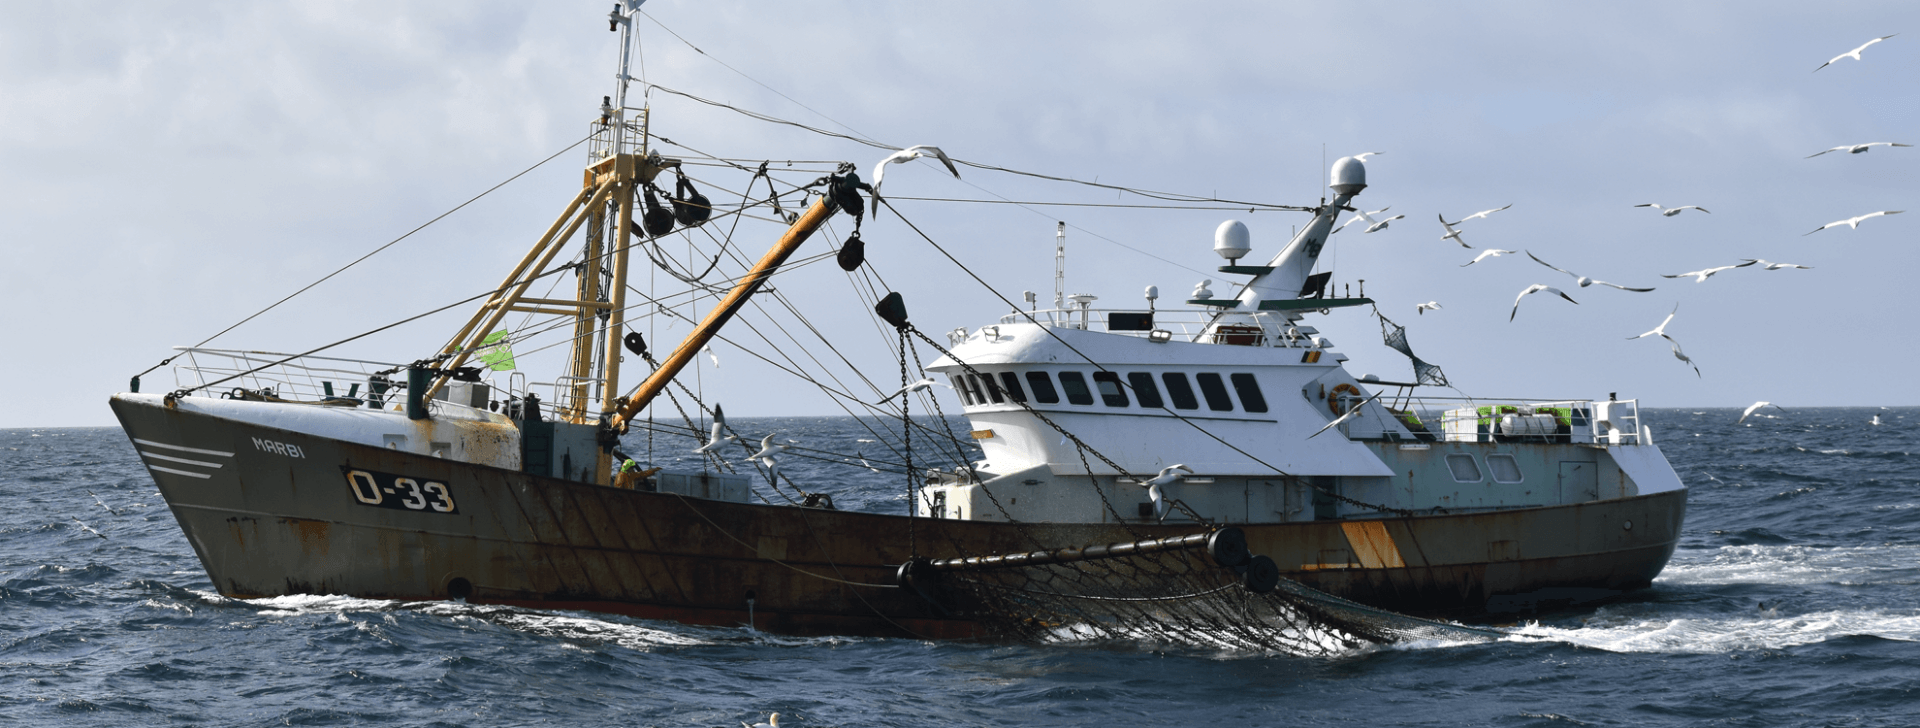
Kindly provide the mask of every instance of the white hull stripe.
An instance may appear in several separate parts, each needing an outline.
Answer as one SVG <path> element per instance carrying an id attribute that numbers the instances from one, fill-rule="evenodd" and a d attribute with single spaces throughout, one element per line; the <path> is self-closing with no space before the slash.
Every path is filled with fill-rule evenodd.
<path id="1" fill-rule="evenodd" d="M 233 457 L 233 452 L 211 450 L 187 447 L 134 438 L 134 442 L 144 445 L 178 451 L 207 455 L 226 457 Z"/>
<path id="2" fill-rule="evenodd" d="M 211 477 L 209 474 L 186 471 L 148 464 L 148 466 L 151 470 L 169 473 L 196 478 L 207 479 Z"/>
<path id="3" fill-rule="evenodd" d="M 196 465 L 212 468 L 219 468 L 223 467 L 223 463 L 217 463 L 194 460 L 189 459 L 158 454 L 144 451 L 140 451 L 140 454 L 146 457 L 187 464 Z"/>

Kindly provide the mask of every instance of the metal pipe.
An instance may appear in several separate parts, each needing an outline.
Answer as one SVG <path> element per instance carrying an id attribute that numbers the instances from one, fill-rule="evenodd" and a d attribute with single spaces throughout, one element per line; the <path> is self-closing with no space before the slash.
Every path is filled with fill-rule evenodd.
<path id="1" fill-rule="evenodd" d="M 1052 550 L 967 558 L 935 560 L 928 562 L 926 567 L 934 571 L 952 572 L 1000 569 L 1107 559 L 1163 552 L 1206 548 L 1213 531 L 1184 536 L 1083 547 L 1070 547 Z"/>
<path id="2" fill-rule="evenodd" d="M 738 284 L 636 390 L 629 400 L 612 418 L 613 427 L 624 432 L 626 422 L 647 406 L 672 379 L 689 363 L 789 256 L 838 209 L 823 195 L 795 222 L 776 245 L 766 253 L 753 269 L 743 276 Z"/>

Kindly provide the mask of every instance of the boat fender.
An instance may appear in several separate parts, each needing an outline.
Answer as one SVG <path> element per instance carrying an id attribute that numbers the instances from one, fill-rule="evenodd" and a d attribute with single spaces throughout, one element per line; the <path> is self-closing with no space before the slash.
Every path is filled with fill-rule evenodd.
<path id="1" fill-rule="evenodd" d="M 909 326 L 908 316 L 902 295 L 897 292 L 890 292 L 875 307 L 876 313 L 885 321 L 896 328 L 903 329 Z"/>
<path id="2" fill-rule="evenodd" d="M 1227 527 L 1216 531 L 1208 537 L 1207 544 L 1208 552 L 1218 565 L 1228 568 L 1240 567 L 1248 562 L 1251 558 L 1243 531 L 1233 527 Z"/>
<path id="3" fill-rule="evenodd" d="M 676 170 L 676 188 L 675 195 L 669 198 L 675 219 L 683 226 L 688 227 L 696 226 L 705 222 L 710 218 L 712 210 L 710 200 L 696 190 L 692 182 Z"/>
<path id="4" fill-rule="evenodd" d="M 630 332 L 623 339 L 623 343 L 628 350 L 634 354 L 644 359 L 648 358 L 648 350 L 643 336 L 638 332 Z"/>
<path id="5" fill-rule="evenodd" d="M 644 189 L 643 202 L 645 209 L 642 216 L 642 228 L 647 236 L 658 237 L 672 232 L 676 216 L 670 211 L 662 208 L 656 196 L 654 187 L 649 183 Z"/>
<path id="6" fill-rule="evenodd" d="M 836 256 L 837 263 L 844 271 L 851 272 L 858 268 L 864 261 L 864 243 L 857 229 L 848 236 Z"/>
<path id="7" fill-rule="evenodd" d="M 1349 393 L 1352 398 L 1364 400 L 1365 396 L 1356 385 L 1349 383 L 1342 383 L 1335 386 L 1326 398 L 1329 410 L 1336 416 L 1345 415 L 1346 403 L 1342 393 Z"/>
<path id="8" fill-rule="evenodd" d="M 1248 591 L 1257 594 L 1266 594 L 1272 592 L 1278 586 L 1281 576 L 1276 563 L 1267 555 L 1254 555 L 1245 567 L 1244 586 Z"/>

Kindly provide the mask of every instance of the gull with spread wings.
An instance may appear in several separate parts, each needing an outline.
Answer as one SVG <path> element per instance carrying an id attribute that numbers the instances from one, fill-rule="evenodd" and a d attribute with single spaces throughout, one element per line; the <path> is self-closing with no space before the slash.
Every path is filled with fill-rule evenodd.
<path id="1" fill-rule="evenodd" d="M 1652 292 L 1654 288 L 1636 288 L 1599 280 L 1562 269 L 1547 263 L 1528 251 L 1527 255 L 1537 262 L 1549 268 L 1566 274 L 1575 278 L 1579 286 L 1584 288 L 1596 284 L 1612 287 L 1623 290 L 1637 292 Z"/>

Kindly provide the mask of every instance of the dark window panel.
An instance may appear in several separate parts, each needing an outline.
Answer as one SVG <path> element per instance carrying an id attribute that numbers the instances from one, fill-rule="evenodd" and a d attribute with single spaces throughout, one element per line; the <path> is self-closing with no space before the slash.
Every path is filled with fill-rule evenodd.
<path id="1" fill-rule="evenodd" d="M 1263 413 L 1269 410 L 1254 375 L 1250 373 L 1232 373 L 1229 378 L 1235 392 L 1238 396 L 1244 410 L 1250 413 Z"/>
<path id="2" fill-rule="evenodd" d="M 1047 372 L 1026 372 L 1027 384 L 1032 391 L 1035 401 L 1045 404 L 1052 404 L 1060 402 L 1059 397 L 1050 376 Z"/>
<path id="3" fill-rule="evenodd" d="M 1209 372 L 1196 374 L 1195 379 L 1200 387 L 1209 409 L 1213 411 L 1233 411 L 1233 402 L 1222 379 L 1219 374 Z"/>
<path id="4" fill-rule="evenodd" d="M 1070 404 L 1083 405 L 1089 405 L 1094 403 L 1092 392 L 1087 383 L 1083 374 L 1079 372 L 1062 372 L 1058 375 L 1062 387 Z"/>
<path id="5" fill-rule="evenodd" d="M 1092 376 L 1094 382 L 1105 405 L 1113 407 L 1128 407 L 1130 403 L 1129 399 L 1121 385 L 1119 375 L 1112 372 L 1096 372 Z"/>
<path id="6" fill-rule="evenodd" d="M 1133 391 L 1141 407 L 1148 408 L 1162 408 L 1164 405 L 1157 387 L 1151 374 L 1143 372 L 1132 372 L 1127 375 L 1127 380 Z"/>
<path id="7" fill-rule="evenodd" d="M 1193 410 L 1198 409 L 1199 405 L 1186 375 L 1179 372 L 1168 372 L 1162 374 L 1162 380 L 1166 386 L 1166 393 L 1173 403 L 1174 409 L 1187 410 Z"/>
<path id="8" fill-rule="evenodd" d="M 1012 372 L 1003 372 L 999 376 L 1007 395 L 1016 403 L 1026 403 L 1027 399 L 1017 374 Z"/>

